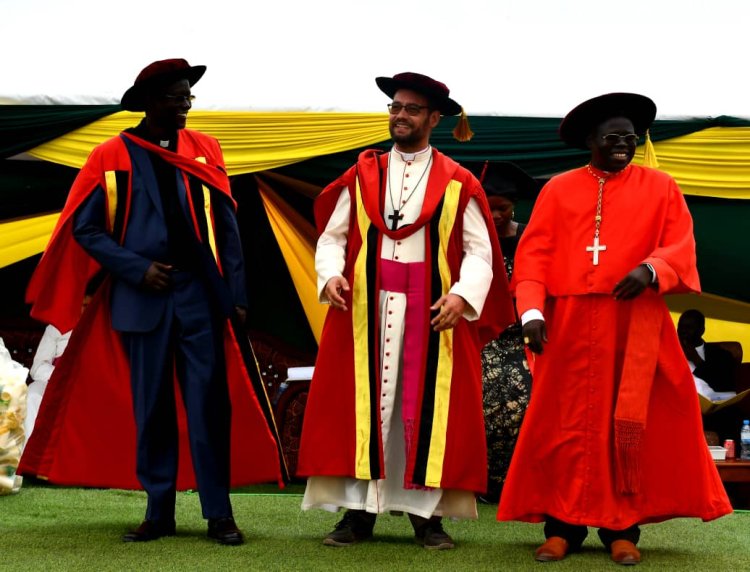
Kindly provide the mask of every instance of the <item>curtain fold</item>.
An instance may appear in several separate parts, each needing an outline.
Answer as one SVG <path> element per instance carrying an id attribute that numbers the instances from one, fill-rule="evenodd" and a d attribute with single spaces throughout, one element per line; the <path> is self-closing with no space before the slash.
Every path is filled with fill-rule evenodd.
<path id="1" fill-rule="evenodd" d="M 271 169 L 323 155 L 374 144 L 389 137 L 387 115 L 382 113 L 325 113 L 281 112 L 275 113 L 207 111 L 196 110 L 189 114 L 188 127 L 216 137 L 221 143 L 229 176 Z M 94 147 L 139 122 L 143 114 L 128 112 L 118 112 L 27 151 L 32 157 L 80 168 Z"/>
<path id="2" fill-rule="evenodd" d="M 42 252 L 47 244 L 60 214 L 56 213 L 36 216 L 0 223 L 0 268 L 4 267 Z"/>
<path id="3" fill-rule="evenodd" d="M 264 182 L 259 179 L 258 186 L 265 211 L 293 282 L 316 342 L 319 342 L 328 306 L 320 303 L 317 294 L 317 277 L 315 269 L 315 256 L 316 232 L 313 226 L 288 205 Z"/>

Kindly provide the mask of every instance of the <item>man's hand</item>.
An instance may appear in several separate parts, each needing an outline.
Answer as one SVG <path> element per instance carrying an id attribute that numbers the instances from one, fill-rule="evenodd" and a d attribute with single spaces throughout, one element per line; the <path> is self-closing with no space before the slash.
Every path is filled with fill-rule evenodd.
<path id="1" fill-rule="evenodd" d="M 348 282 L 344 277 L 339 276 L 329 279 L 325 286 L 324 292 L 332 307 L 338 310 L 347 311 L 346 301 L 343 296 L 344 292 L 349 292 L 350 288 Z"/>
<path id="2" fill-rule="evenodd" d="M 645 265 L 641 264 L 631 271 L 621 280 L 616 284 L 612 292 L 613 295 L 616 300 L 629 300 L 635 298 L 641 294 L 651 283 L 652 276 L 650 270 Z"/>
<path id="3" fill-rule="evenodd" d="M 545 321 L 540 319 L 529 320 L 523 327 L 522 332 L 524 342 L 532 352 L 539 354 L 543 354 L 543 345 L 548 342 Z"/>
<path id="4" fill-rule="evenodd" d="M 173 266 L 154 261 L 153 261 L 144 275 L 141 284 L 145 289 L 157 292 L 162 292 L 168 290 L 171 286 L 172 283 L 170 274 L 173 270 Z"/>
<path id="5" fill-rule="evenodd" d="M 700 357 L 695 346 L 688 340 L 684 338 L 680 337 L 679 340 L 685 356 L 687 360 L 691 361 L 696 367 L 704 362 L 704 359 Z"/>
<path id="6" fill-rule="evenodd" d="M 466 307 L 467 303 L 461 296 L 449 293 L 440 297 L 430 308 L 433 311 L 439 311 L 436 317 L 431 320 L 431 324 L 436 332 L 446 330 L 455 327 L 458 322 L 462 317 Z"/>

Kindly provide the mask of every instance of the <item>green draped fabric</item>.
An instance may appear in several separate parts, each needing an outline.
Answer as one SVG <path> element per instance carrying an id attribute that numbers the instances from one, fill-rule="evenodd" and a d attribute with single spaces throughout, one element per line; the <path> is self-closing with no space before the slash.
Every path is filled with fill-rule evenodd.
<path id="1" fill-rule="evenodd" d="M 7 158 L 35 147 L 110 114 L 120 110 L 120 105 L 0 105 L 0 159 Z"/>
<path id="2" fill-rule="evenodd" d="M 570 148 L 560 141 L 557 131 L 560 122 L 560 118 L 474 116 L 469 118 L 471 127 L 475 134 L 471 141 L 463 143 L 456 141 L 451 134 L 457 118 L 443 118 L 432 134 L 431 143 L 445 154 L 462 163 L 486 161 L 513 161 L 534 177 L 544 177 L 583 165 L 589 160 L 590 152 Z M 282 168 L 277 171 L 290 176 L 324 185 L 336 178 L 353 163 L 363 148 L 324 156 Z M 750 121 L 732 117 L 723 116 L 713 119 L 656 120 L 650 130 L 652 142 L 657 142 L 696 132 L 712 127 L 750 127 Z M 392 145 L 389 140 L 372 147 L 386 150 Z"/>

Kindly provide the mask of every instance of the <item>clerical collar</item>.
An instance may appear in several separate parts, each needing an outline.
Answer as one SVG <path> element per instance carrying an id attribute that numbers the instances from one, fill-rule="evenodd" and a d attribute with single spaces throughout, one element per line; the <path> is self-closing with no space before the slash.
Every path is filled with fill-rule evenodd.
<path id="1" fill-rule="evenodd" d="M 406 162 L 411 161 L 419 161 L 428 159 L 430 156 L 431 146 L 428 146 L 424 149 L 415 153 L 406 153 L 399 150 L 394 146 L 393 150 L 402 160 Z"/>
<path id="2" fill-rule="evenodd" d="M 616 177 L 627 172 L 631 165 L 630 163 L 622 169 L 618 171 L 611 172 L 600 169 L 589 163 L 587 166 L 589 173 L 596 178 L 600 178 L 609 179 Z"/>
<path id="3" fill-rule="evenodd" d="M 170 144 L 170 141 L 168 140 L 160 140 L 159 142 L 159 146 L 163 148 L 168 148 Z"/>

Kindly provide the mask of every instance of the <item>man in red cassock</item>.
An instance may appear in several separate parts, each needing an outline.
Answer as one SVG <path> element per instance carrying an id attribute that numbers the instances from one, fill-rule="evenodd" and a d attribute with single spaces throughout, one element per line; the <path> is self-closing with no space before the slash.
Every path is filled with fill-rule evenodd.
<path id="1" fill-rule="evenodd" d="M 302 508 L 349 509 L 323 544 L 345 547 L 371 537 L 377 514 L 391 511 L 408 512 L 417 542 L 428 549 L 453 549 L 453 539 L 442 529 L 441 517 L 477 518 L 475 493 L 485 490 L 487 462 L 483 420 L 480 352 L 483 344 L 514 320 L 502 257 L 488 205 L 480 183 L 465 169 L 429 145 L 429 138 L 442 116 L 463 113 L 445 85 L 427 76 L 409 72 L 375 80 L 382 91 L 390 97 L 390 132 L 395 144 L 389 152 L 364 151 L 355 165 L 322 192 L 316 203 L 316 218 L 321 235 L 317 245 L 316 266 L 321 301 L 330 302 L 305 414 L 298 468 L 298 473 L 309 477 Z"/>
<path id="2" fill-rule="evenodd" d="M 242 325 L 246 311 L 245 271 L 235 209 L 219 143 L 214 138 L 185 128 L 194 97 L 190 90 L 207 69 L 179 59 L 157 61 L 144 68 L 122 98 L 123 109 L 146 112 L 140 124 L 96 147 L 77 177 L 51 239 L 27 290 L 27 300 L 33 304 L 31 315 L 66 332 L 75 326 L 66 350 L 55 369 L 32 436 L 24 452 L 19 471 L 62 484 L 145 489 L 148 500 L 144 522 L 122 538 L 127 542 L 144 542 L 175 534 L 175 490 L 198 487 L 204 519 L 208 519 L 208 536 L 223 544 L 240 545 L 244 538 L 234 521 L 229 495 L 231 485 L 282 479 L 284 468 L 270 406 Z M 102 271 L 107 277 L 79 322 L 80 306 L 87 283 Z"/>
<path id="3" fill-rule="evenodd" d="M 598 527 L 601 540 L 619 565 L 639 563 L 639 525 L 679 517 L 714 519 L 732 510 L 704 439 L 698 400 L 690 373 L 662 295 L 699 291 L 692 223 L 684 198 L 673 179 L 663 172 L 631 164 L 639 137 L 645 133 L 656 115 L 656 105 L 648 98 L 637 94 L 611 93 L 586 101 L 570 112 L 561 123 L 560 136 L 569 146 L 591 150 L 590 164 L 552 178 L 541 192 L 517 251 L 513 282 L 525 340 L 534 357 L 534 388 L 498 509 L 498 520 L 544 521 L 546 542 L 534 553 L 538 561 L 559 560 L 580 548 L 590 526 Z"/>

